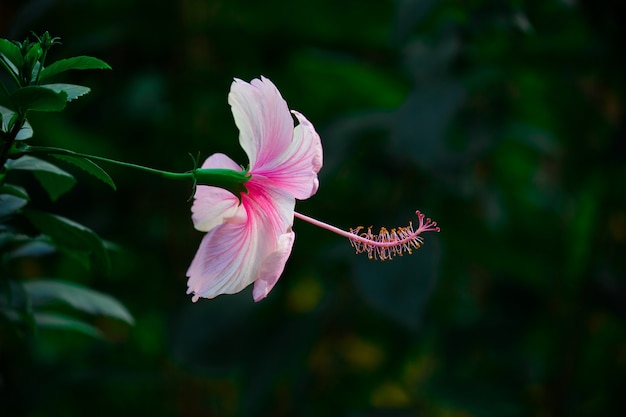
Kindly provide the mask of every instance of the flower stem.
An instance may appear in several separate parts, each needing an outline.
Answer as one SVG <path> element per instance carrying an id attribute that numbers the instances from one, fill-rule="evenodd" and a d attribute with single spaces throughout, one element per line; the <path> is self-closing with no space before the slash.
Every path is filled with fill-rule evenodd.
<path id="1" fill-rule="evenodd" d="M 19 154 L 35 154 L 58 155 L 62 155 L 89 159 L 97 161 L 104 162 L 149 173 L 157 175 L 170 179 L 193 179 L 193 171 L 189 171 L 181 173 L 172 172 L 160 170 L 135 164 L 98 156 L 90 155 L 59 148 L 38 146 L 28 146 Z"/>
<path id="2" fill-rule="evenodd" d="M 245 185 L 249 178 L 248 172 L 216 168 L 215 169 L 197 168 L 184 172 L 173 172 L 156 169 L 136 164 L 125 162 L 103 157 L 85 154 L 60 148 L 35 146 L 27 146 L 19 152 L 9 156 L 13 159 L 26 154 L 64 155 L 67 156 L 83 158 L 112 164 L 141 171 L 159 176 L 165 178 L 175 180 L 186 180 L 190 179 L 194 181 L 194 185 L 205 185 L 219 187 L 229 191 L 239 198 L 242 192 L 247 192 Z"/>

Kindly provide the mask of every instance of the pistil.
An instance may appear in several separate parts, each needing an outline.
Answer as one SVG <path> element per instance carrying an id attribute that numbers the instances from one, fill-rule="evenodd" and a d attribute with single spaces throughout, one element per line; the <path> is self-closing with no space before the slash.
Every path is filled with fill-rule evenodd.
<path id="1" fill-rule="evenodd" d="M 372 226 L 368 227 L 367 232 L 360 232 L 365 228 L 362 226 L 350 230 L 349 232 L 299 213 L 295 211 L 294 216 L 300 219 L 349 239 L 357 254 L 360 253 L 367 253 L 369 259 L 388 260 L 396 256 L 401 256 L 405 253 L 411 254 L 413 250 L 419 249 L 423 245 L 424 241 L 420 234 L 431 231 L 437 232 L 441 231 L 436 222 L 425 217 L 420 211 L 416 211 L 419 223 L 417 229 L 414 229 L 411 221 L 408 226 L 394 228 L 389 231 L 383 226 L 377 234 L 372 233 Z"/>

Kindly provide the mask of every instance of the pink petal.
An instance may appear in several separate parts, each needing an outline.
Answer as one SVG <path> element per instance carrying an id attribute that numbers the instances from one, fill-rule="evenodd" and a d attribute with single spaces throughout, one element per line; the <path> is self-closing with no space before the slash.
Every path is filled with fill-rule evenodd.
<path id="1" fill-rule="evenodd" d="M 299 121 L 293 132 L 293 139 L 280 158 L 261 168 L 255 169 L 255 173 L 263 175 L 272 181 L 274 186 L 290 193 L 296 198 L 301 200 L 306 199 L 316 193 L 319 185 L 317 174 L 323 165 L 323 156 L 320 138 L 313 126 L 303 115 L 295 111 L 291 111 Z"/>
<path id="2" fill-rule="evenodd" d="M 280 236 L 290 231 L 293 225 L 295 202 L 294 197 L 282 190 L 272 186 L 271 182 L 260 176 L 254 176 L 246 183 L 249 193 L 242 196 L 242 205 L 244 206 L 249 219 L 262 222 L 267 226 L 267 237 L 277 242 Z"/>
<path id="3" fill-rule="evenodd" d="M 253 296 L 255 303 L 266 297 L 273 288 L 283 271 L 286 263 L 291 252 L 295 237 L 295 232 L 290 232 L 280 236 L 278 242 L 276 250 L 264 259 L 261 265 L 259 274 L 254 284 L 253 292 Z"/>
<path id="4" fill-rule="evenodd" d="M 251 169 L 262 166 L 273 161 L 284 152 L 291 142 L 294 123 L 286 103 L 275 86 L 269 79 L 263 77 L 259 79 L 254 79 L 250 84 L 238 79 L 234 80 L 227 100 L 231 106 L 235 122 L 240 132 L 239 140 L 242 147 L 248 156 Z"/>
<path id="5" fill-rule="evenodd" d="M 231 294 L 239 292 L 254 281 L 256 265 L 264 258 L 258 251 L 264 249 L 259 244 L 258 231 L 251 228 L 246 223 L 240 224 L 224 223 L 205 235 L 195 256 L 187 272 L 188 280 L 188 294 L 193 293 L 193 302 L 197 301 L 199 297 L 213 298 L 221 294 Z"/>
<path id="6" fill-rule="evenodd" d="M 221 188 L 201 185 L 196 188 L 194 203 L 192 206 L 192 218 L 195 229 L 207 232 L 225 221 L 225 219 L 236 222 L 244 222 L 246 219 L 246 214 L 239 204 L 239 199 L 231 193 Z M 224 154 L 217 153 L 210 156 L 203 164 L 201 168 L 224 168 L 229 169 L 242 170 L 237 164 Z"/>
<path id="7" fill-rule="evenodd" d="M 242 209 L 245 214 L 245 222 L 234 222 L 229 219 L 212 229 L 204 238 L 187 272 L 188 280 L 188 293 L 194 293 L 193 301 L 200 297 L 211 298 L 221 294 L 232 294 L 240 291 L 253 282 L 261 278 L 267 283 L 267 294 L 278 278 L 289 255 L 291 243 L 288 250 L 284 235 L 291 233 L 295 200 L 292 196 L 264 183 L 263 178 L 253 177 L 248 183 L 249 194 L 242 195 Z M 275 251 L 284 254 L 282 258 L 276 259 Z"/>

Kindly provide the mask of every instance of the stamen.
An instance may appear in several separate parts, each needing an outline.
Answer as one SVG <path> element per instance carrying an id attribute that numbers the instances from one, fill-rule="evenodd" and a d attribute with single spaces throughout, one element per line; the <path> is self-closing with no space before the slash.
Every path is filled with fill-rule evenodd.
<path id="1" fill-rule="evenodd" d="M 353 248 L 355 248 L 357 254 L 362 253 L 367 253 L 369 259 L 380 260 L 389 260 L 396 256 L 401 256 L 405 253 L 412 254 L 413 250 L 419 249 L 424 243 L 421 233 L 430 231 L 439 232 L 440 230 L 437 223 L 425 217 L 420 211 L 416 211 L 419 223 L 418 227 L 415 231 L 411 221 L 408 226 L 394 228 L 389 231 L 383 226 L 377 234 L 372 233 L 372 226 L 368 227 L 366 232 L 362 232 L 364 227 L 360 226 L 347 232 L 332 226 L 296 212 L 293 214 L 297 217 L 308 222 L 321 227 L 348 238 Z"/>

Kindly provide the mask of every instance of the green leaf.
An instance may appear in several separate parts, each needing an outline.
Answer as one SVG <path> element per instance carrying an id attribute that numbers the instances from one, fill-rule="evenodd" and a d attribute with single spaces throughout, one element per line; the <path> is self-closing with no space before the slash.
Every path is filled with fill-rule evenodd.
<path id="1" fill-rule="evenodd" d="M 21 187 L 9 184 L 5 184 L 0 186 L 0 195 L 2 194 L 6 194 L 15 196 L 21 198 L 25 200 L 30 201 L 30 199 L 25 189 Z"/>
<path id="2" fill-rule="evenodd" d="M 18 141 L 30 139 L 33 135 L 33 131 L 32 127 L 28 121 L 26 120 L 24 124 L 20 130 L 18 132 L 14 140 L 18 140 Z"/>
<path id="3" fill-rule="evenodd" d="M 16 90 L 11 94 L 11 98 L 14 104 L 24 113 L 29 110 L 36 111 L 60 111 L 64 109 L 68 100 L 68 95 L 64 91 L 56 92 L 52 89 L 40 86 L 26 86 Z"/>
<path id="4" fill-rule="evenodd" d="M 60 280 L 43 280 L 29 281 L 24 283 L 24 288 L 30 297 L 33 308 L 37 309 L 39 307 L 48 305 L 55 302 L 62 302 L 69 305 L 75 309 L 87 313 L 95 315 L 102 315 L 119 319 L 129 324 L 134 324 L 134 319 L 125 307 L 117 300 L 109 295 L 103 293 L 78 284 L 73 283 Z"/>
<path id="5" fill-rule="evenodd" d="M 17 118 L 17 113 L 5 107 L 0 106 L 0 130 L 7 133 L 11 129 L 14 119 Z"/>
<path id="6" fill-rule="evenodd" d="M 40 313 L 38 312 L 33 314 L 36 325 L 44 328 L 48 328 L 64 330 L 69 330 L 78 332 L 94 338 L 103 339 L 104 337 L 100 330 L 89 324 L 77 319 L 54 313 Z"/>
<path id="7" fill-rule="evenodd" d="M 88 173 L 94 176 L 108 185 L 114 190 L 116 190 L 115 184 L 110 176 L 99 166 L 87 158 L 76 156 L 60 155 L 52 154 L 54 157 L 62 160 L 72 164 L 82 169 Z"/>
<path id="8" fill-rule="evenodd" d="M 62 92 L 66 93 L 68 102 L 73 100 L 90 92 L 90 88 L 78 85 L 58 83 L 53 84 L 40 85 L 41 87 L 48 88 L 57 93 L 61 93 Z"/>
<path id="9" fill-rule="evenodd" d="M 13 280 L 0 280 L 0 314 L 13 323 L 26 326 L 29 332 L 35 329 L 35 325 L 31 307 L 29 297 L 20 282 Z"/>
<path id="10" fill-rule="evenodd" d="M 70 70 L 102 69 L 112 69 L 108 64 L 101 60 L 93 57 L 85 56 L 79 56 L 66 59 L 63 59 L 55 62 L 43 69 L 40 75 L 40 80 L 51 77 L 60 73 Z"/>
<path id="11" fill-rule="evenodd" d="M 17 118 L 17 113 L 5 107 L 0 106 L 0 131 L 5 132 L 9 132 L 14 122 Z M 33 130 L 29 122 L 25 120 L 25 123 L 17 134 L 15 140 L 25 140 L 31 138 L 33 134 Z"/>
<path id="12" fill-rule="evenodd" d="M 6 216 L 14 214 L 28 203 L 28 200 L 13 195 L 5 194 L 0 194 L 0 219 Z"/>
<path id="13" fill-rule="evenodd" d="M 43 233 L 49 236 L 56 245 L 61 249 L 65 249 L 67 253 L 77 255 L 77 258 L 87 262 L 88 258 L 82 255 L 92 255 L 98 268 L 108 270 L 110 266 L 109 256 L 102 239 L 94 232 L 90 229 L 84 226 L 66 218 L 48 213 L 32 210 L 27 210 L 23 213 L 31 223 Z"/>
<path id="14" fill-rule="evenodd" d="M 72 188 L 76 182 L 75 178 L 70 174 L 54 165 L 46 161 L 27 155 L 12 161 L 7 161 L 7 168 L 11 170 L 22 170 L 33 171 L 37 179 L 43 187 L 48 193 L 50 197 L 53 201 L 57 199 Z"/>
<path id="15" fill-rule="evenodd" d="M 15 73 L 15 75 L 18 75 L 18 71 L 17 68 L 21 68 L 23 61 L 22 55 L 18 46 L 14 43 L 6 39 L 0 39 L 0 54 L 4 56 L 5 61 L 13 67 L 12 69 Z"/>
<path id="16" fill-rule="evenodd" d="M 38 42 L 36 42 L 31 44 L 30 48 L 26 54 L 25 59 L 25 61 L 31 65 L 33 69 L 35 65 L 39 60 L 43 54 L 43 50 Z"/>
<path id="17" fill-rule="evenodd" d="M 8 253 L 7 256 L 8 259 L 12 259 L 26 257 L 40 257 L 51 254 L 56 252 L 56 248 L 48 241 L 45 241 L 44 238 L 38 237 L 40 238 L 34 238 Z"/>

